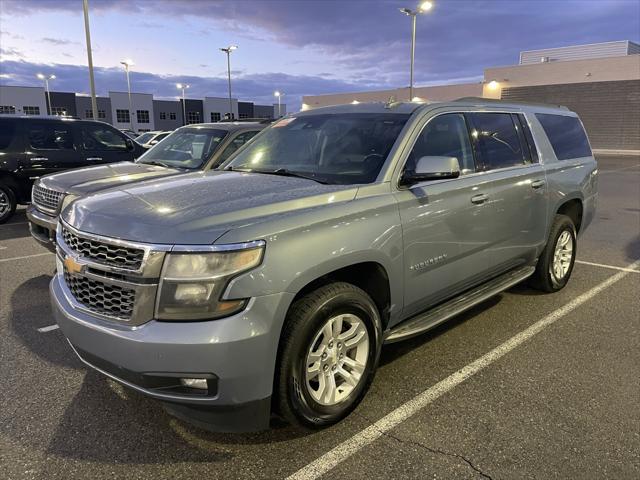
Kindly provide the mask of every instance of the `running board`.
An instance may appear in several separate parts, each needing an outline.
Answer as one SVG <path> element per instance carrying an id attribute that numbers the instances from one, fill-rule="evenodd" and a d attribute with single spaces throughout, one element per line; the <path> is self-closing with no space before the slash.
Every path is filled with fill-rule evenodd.
<path id="1" fill-rule="evenodd" d="M 534 273 L 536 267 L 530 266 L 524 266 L 508 272 L 445 302 L 436 307 L 404 321 L 390 330 L 386 335 L 385 343 L 391 343 L 407 339 L 431 329 L 443 322 L 463 312 L 497 294 L 526 279 Z"/>

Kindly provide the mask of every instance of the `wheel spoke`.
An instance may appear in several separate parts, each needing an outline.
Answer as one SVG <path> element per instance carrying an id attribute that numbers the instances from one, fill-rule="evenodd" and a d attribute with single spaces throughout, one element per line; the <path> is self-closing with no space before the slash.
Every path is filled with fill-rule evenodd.
<path id="1" fill-rule="evenodd" d="M 328 321 L 323 328 L 322 332 L 323 336 L 323 341 L 322 343 L 326 345 L 327 343 L 333 339 L 332 321 Z"/>
<path id="2" fill-rule="evenodd" d="M 310 380 L 316 378 L 321 371 L 321 365 L 319 361 L 318 361 L 307 367 L 307 379 Z"/>
<path id="3" fill-rule="evenodd" d="M 339 374 L 351 388 L 357 386 L 360 377 L 359 375 L 357 376 L 347 371 L 342 368 L 341 368 L 337 370 L 337 374 Z"/>
<path id="4" fill-rule="evenodd" d="M 339 316 L 333 319 L 332 330 L 332 335 L 334 339 L 338 339 L 341 333 L 343 325 L 343 316 Z"/>
<path id="5" fill-rule="evenodd" d="M 326 378 L 326 385 L 324 397 L 327 404 L 331 404 L 335 403 L 336 389 L 336 384 L 334 375 L 328 375 Z"/>
<path id="6" fill-rule="evenodd" d="M 362 328 L 358 328 L 356 333 L 352 337 L 347 340 L 344 341 L 344 343 L 347 348 L 351 348 L 358 345 L 358 344 L 364 340 L 366 340 L 366 337 L 367 333 L 363 326 Z"/>

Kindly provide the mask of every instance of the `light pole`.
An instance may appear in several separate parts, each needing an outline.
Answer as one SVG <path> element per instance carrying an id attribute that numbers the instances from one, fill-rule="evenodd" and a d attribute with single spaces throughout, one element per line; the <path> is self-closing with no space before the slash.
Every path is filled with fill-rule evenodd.
<path id="1" fill-rule="evenodd" d="M 281 97 L 285 94 L 279 91 L 275 91 L 274 94 L 275 98 L 276 96 L 278 100 L 278 117 L 279 119 L 282 115 L 281 114 Z"/>
<path id="2" fill-rule="evenodd" d="M 51 115 L 52 113 L 52 108 L 50 95 L 49 84 L 49 80 L 53 80 L 57 77 L 53 74 L 51 74 L 47 76 L 41 73 L 38 73 L 36 77 L 44 81 L 47 99 L 48 109 L 48 114 Z"/>
<path id="3" fill-rule="evenodd" d="M 191 87 L 189 86 L 191 85 L 187 84 L 177 83 L 176 86 L 177 88 L 182 90 L 182 94 L 183 112 L 183 125 L 186 125 L 186 111 L 185 94 L 185 90 Z"/>
<path id="4" fill-rule="evenodd" d="M 230 55 L 232 51 L 237 49 L 239 47 L 235 45 L 231 45 L 225 48 L 220 48 L 221 51 L 225 52 L 227 56 L 228 76 L 228 82 L 229 104 L 229 119 L 233 119 L 232 97 L 231 84 L 231 74 L 230 59 Z"/>
<path id="5" fill-rule="evenodd" d="M 419 4 L 418 8 L 414 11 L 408 8 L 404 8 L 398 9 L 404 14 L 411 17 L 412 21 L 412 30 L 411 53 L 410 74 L 409 97 L 409 101 L 412 101 L 413 97 L 413 84 L 414 68 L 415 52 L 416 30 L 416 19 L 418 14 L 430 11 L 433 7 L 433 3 L 430 1 L 425 1 Z"/>
<path id="6" fill-rule="evenodd" d="M 87 51 L 90 85 L 92 108 L 92 116 L 94 120 L 98 120 L 98 112 L 94 78 L 91 44 L 89 22 L 88 0 L 83 0 L 83 8 Z"/>
<path id="7" fill-rule="evenodd" d="M 120 62 L 124 66 L 126 73 L 128 93 L 129 108 L 130 126 L 130 130 L 134 131 L 133 123 L 132 116 L 133 118 L 132 103 L 131 95 L 130 74 L 130 66 L 134 66 L 134 62 L 130 59 L 126 59 Z"/>

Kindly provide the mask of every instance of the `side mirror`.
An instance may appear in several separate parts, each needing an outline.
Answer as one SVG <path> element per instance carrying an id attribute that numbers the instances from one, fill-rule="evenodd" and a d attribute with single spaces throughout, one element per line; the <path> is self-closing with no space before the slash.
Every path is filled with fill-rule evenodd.
<path id="1" fill-rule="evenodd" d="M 127 137 L 126 139 L 125 137 L 125 142 L 127 151 L 134 151 L 135 147 L 133 140 Z"/>
<path id="2" fill-rule="evenodd" d="M 419 159 L 417 163 L 414 171 L 405 171 L 402 177 L 402 185 L 410 185 L 424 181 L 459 178 L 460 174 L 460 167 L 457 157 L 435 156 L 424 156 Z"/>

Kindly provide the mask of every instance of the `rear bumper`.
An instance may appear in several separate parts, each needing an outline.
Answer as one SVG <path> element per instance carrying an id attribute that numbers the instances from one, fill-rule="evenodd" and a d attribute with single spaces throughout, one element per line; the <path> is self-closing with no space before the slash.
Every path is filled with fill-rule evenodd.
<path id="1" fill-rule="evenodd" d="M 27 217 L 29 221 L 29 226 L 30 232 L 33 238 L 53 252 L 55 252 L 55 241 L 57 222 L 57 217 L 46 214 L 40 211 L 32 204 L 27 207 Z"/>
<path id="2" fill-rule="evenodd" d="M 108 325 L 92 316 L 74 309 L 67 299 L 70 294 L 60 275 L 55 275 L 50 285 L 52 305 L 56 321 L 79 357 L 84 363 L 124 385 L 163 402 L 168 412 L 204 428 L 217 431 L 250 431 L 268 428 L 270 415 L 270 403 L 280 330 L 285 313 L 293 296 L 289 294 L 279 294 L 254 298 L 245 311 L 224 319 L 200 322 L 160 322 L 153 320 L 137 327 Z M 207 378 L 210 386 L 207 394 L 186 394 L 167 387 L 167 379 L 175 379 L 178 384 L 180 378 Z"/>

